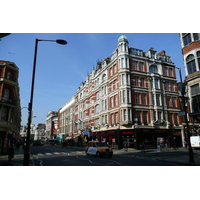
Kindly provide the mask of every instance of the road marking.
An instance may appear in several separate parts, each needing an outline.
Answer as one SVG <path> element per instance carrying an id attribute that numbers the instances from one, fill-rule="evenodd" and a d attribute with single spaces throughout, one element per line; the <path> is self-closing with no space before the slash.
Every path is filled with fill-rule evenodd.
<path id="1" fill-rule="evenodd" d="M 46 155 L 53 155 L 50 153 L 46 153 Z"/>
<path id="2" fill-rule="evenodd" d="M 58 152 L 54 152 L 54 154 L 61 154 Z"/>

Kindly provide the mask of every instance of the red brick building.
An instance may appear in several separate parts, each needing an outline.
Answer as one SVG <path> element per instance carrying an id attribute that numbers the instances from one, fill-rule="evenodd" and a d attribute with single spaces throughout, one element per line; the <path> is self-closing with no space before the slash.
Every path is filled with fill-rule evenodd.
<path id="1" fill-rule="evenodd" d="M 5 153 L 7 150 L 8 146 L 13 140 L 14 139 L 18 138 L 20 133 L 21 113 L 19 90 L 18 80 L 18 76 L 19 70 L 15 63 L 7 61 L 0 60 L 0 153 Z"/>
<path id="2" fill-rule="evenodd" d="M 127 36 L 121 35 L 118 40 L 118 45 L 110 57 L 104 59 L 98 62 L 96 68 L 86 77 L 86 81 L 81 83 L 75 95 L 74 114 L 74 131 L 88 134 L 90 139 L 98 139 L 107 142 L 114 147 L 123 148 L 123 142 L 127 141 L 130 148 L 139 148 L 140 143 L 144 142 L 147 147 L 156 147 L 157 140 L 161 140 L 167 147 L 176 146 L 182 146 L 182 136 L 181 129 L 182 119 L 179 115 L 180 110 L 180 106 L 178 90 L 175 70 L 175 66 L 170 57 L 163 51 L 157 53 L 155 49 L 151 47 L 146 53 L 142 50 L 134 48 L 130 48 Z"/>

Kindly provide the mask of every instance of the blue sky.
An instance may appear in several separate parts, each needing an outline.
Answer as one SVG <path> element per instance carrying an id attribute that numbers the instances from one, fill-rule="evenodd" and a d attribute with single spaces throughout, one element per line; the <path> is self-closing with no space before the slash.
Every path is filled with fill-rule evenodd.
<path id="1" fill-rule="evenodd" d="M 183 80 L 185 76 L 183 60 L 179 35 L 178 33 L 97 33 L 14 33 L 0 40 L 0 59 L 14 62 L 19 68 L 19 80 L 21 103 L 21 107 L 26 107 L 30 99 L 30 93 L 32 74 L 35 39 L 63 39 L 67 41 L 68 45 L 62 45 L 52 42 L 39 42 L 38 48 L 37 61 L 35 84 L 33 110 L 33 115 L 37 117 L 33 119 L 32 123 L 45 123 L 46 115 L 51 110 L 56 111 L 60 108 L 75 94 L 76 90 L 79 86 L 81 81 L 85 81 L 86 74 L 91 72 L 96 65 L 96 61 L 111 56 L 112 52 L 117 48 L 117 41 L 121 34 L 125 34 L 127 37 L 129 42 L 129 46 L 143 50 L 145 52 L 152 47 L 158 52 L 165 50 L 167 54 L 171 57 L 176 66 L 182 68 Z M 22 126 L 26 123 L 28 116 L 28 112 L 26 108 L 22 109 Z M 177 77 L 179 81 L 179 76 L 177 72 Z"/>

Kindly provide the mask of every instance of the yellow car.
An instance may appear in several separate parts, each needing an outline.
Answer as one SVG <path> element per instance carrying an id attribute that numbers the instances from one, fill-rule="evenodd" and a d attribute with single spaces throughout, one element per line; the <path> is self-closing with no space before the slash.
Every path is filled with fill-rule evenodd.
<path id="1" fill-rule="evenodd" d="M 90 141 L 89 140 L 88 145 L 85 150 L 86 155 L 95 155 L 99 157 L 106 156 L 112 157 L 113 153 L 112 147 L 111 149 L 105 142 L 94 141 Z"/>

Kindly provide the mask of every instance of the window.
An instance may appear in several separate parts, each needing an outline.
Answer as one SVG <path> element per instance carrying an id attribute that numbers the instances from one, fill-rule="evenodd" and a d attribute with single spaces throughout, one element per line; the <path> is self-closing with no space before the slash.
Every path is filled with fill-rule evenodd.
<path id="1" fill-rule="evenodd" d="M 110 76 L 114 75 L 113 74 L 113 70 L 114 69 L 110 68 Z"/>
<path id="2" fill-rule="evenodd" d="M 194 41 L 199 40 L 199 38 L 198 33 L 193 33 Z"/>
<path id="3" fill-rule="evenodd" d="M 192 73 L 196 72 L 196 66 L 194 58 L 194 55 L 190 54 L 186 59 L 187 66 L 188 74 L 192 74 Z"/>
<path id="4" fill-rule="evenodd" d="M 154 107 L 155 103 L 155 96 L 156 95 L 152 94 L 152 104 Z"/>
<path id="5" fill-rule="evenodd" d="M 125 90 L 123 90 L 122 93 L 122 102 L 125 103 L 126 95 L 125 97 L 126 93 L 125 95 Z"/>
<path id="6" fill-rule="evenodd" d="M 95 107 L 95 114 L 98 114 L 99 112 L 100 107 L 98 103 Z"/>
<path id="7" fill-rule="evenodd" d="M 8 71 L 7 73 L 7 77 L 5 77 L 9 80 L 12 80 L 12 72 Z"/>
<path id="8" fill-rule="evenodd" d="M 140 93 L 136 93 L 136 104 L 140 104 L 140 99 L 139 96 L 140 98 Z"/>
<path id="9" fill-rule="evenodd" d="M 128 120 L 125 118 L 127 118 L 126 115 L 126 109 L 124 109 L 123 112 L 124 121 Z"/>
<path id="10" fill-rule="evenodd" d="M 5 88 L 4 91 L 4 95 L 3 96 L 4 100 L 8 100 L 10 97 L 10 89 Z"/>
<path id="11" fill-rule="evenodd" d="M 97 101 L 99 98 L 99 93 L 98 91 L 95 95 Z"/>
<path id="12" fill-rule="evenodd" d="M 126 81 L 125 78 L 126 78 L 125 74 L 122 74 L 121 77 L 121 84 L 124 85 Z"/>
<path id="13" fill-rule="evenodd" d="M 144 63 L 140 62 L 140 71 L 144 71 Z"/>
<path id="14" fill-rule="evenodd" d="M 149 69 L 149 72 L 152 73 L 158 73 L 157 68 L 157 66 L 151 65 Z"/>
<path id="15" fill-rule="evenodd" d="M 154 81 L 155 85 L 155 89 L 159 89 L 159 83 L 158 85 L 159 81 L 160 80 L 156 79 Z"/>
<path id="16" fill-rule="evenodd" d="M 172 68 L 169 68 L 169 76 L 172 77 Z"/>
<path id="17" fill-rule="evenodd" d="M 135 77 L 135 86 L 138 86 L 138 77 Z"/>
<path id="18" fill-rule="evenodd" d="M 172 125 L 173 124 L 172 121 L 172 113 L 169 113 L 169 117 L 168 115 L 169 121 Z"/>
<path id="19" fill-rule="evenodd" d="M 141 125 L 141 111 L 137 111 L 138 126 L 139 125 Z"/>
<path id="20" fill-rule="evenodd" d="M 130 103 L 130 90 L 127 90 L 127 103 Z"/>
<path id="21" fill-rule="evenodd" d="M 198 95 L 196 94 L 200 93 L 200 91 L 199 84 L 195 84 L 197 85 L 194 85 L 190 87 L 191 89 L 191 95 Z"/>
<path id="22" fill-rule="evenodd" d="M 178 114 L 176 113 L 174 113 L 174 119 L 175 125 L 178 125 Z"/>
<path id="23" fill-rule="evenodd" d="M 171 91 L 174 91 L 174 83 L 171 83 Z"/>
<path id="24" fill-rule="evenodd" d="M 121 68 L 125 68 L 125 59 L 123 57 L 121 60 Z"/>
<path id="25" fill-rule="evenodd" d="M 114 75 L 116 72 L 116 65 L 114 65 L 113 69 L 114 67 Z"/>
<path id="26" fill-rule="evenodd" d="M 105 81 L 106 79 L 106 74 L 103 74 L 102 79 L 102 81 Z"/>
<path id="27" fill-rule="evenodd" d="M 169 82 L 165 82 L 165 90 L 169 90 Z"/>
<path id="28" fill-rule="evenodd" d="M 167 97 L 167 106 L 170 107 L 171 107 L 171 98 L 169 97 Z"/>
<path id="29" fill-rule="evenodd" d="M 198 64 L 200 70 L 200 51 L 198 51 L 197 54 Z"/>
<path id="30" fill-rule="evenodd" d="M 147 111 L 144 111 L 143 114 L 144 121 L 144 125 L 148 125 L 147 116 Z"/>
<path id="31" fill-rule="evenodd" d="M 191 43 L 191 37 L 190 33 L 188 34 L 184 34 L 183 39 L 184 46 L 189 45 L 187 44 Z"/>
<path id="32" fill-rule="evenodd" d="M 138 62 L 136 61 L 134 61 L 134 70 L 138 70 Z"/>
<path id="33" fill-rule="evenodd" d="M 164 66 L 164 76 L 167 76 L 168 75 L 167 70 L 166 66 L 165 68 Z"/>
<path id="34" fill-rule="evenodd" d="M 161 116 L 162 114 L 159 110 L 158 113 L 158 120 L 162 121 L 161 120 Z"/>
<path id="35" fill-rule="evenodd" d="M 145 78 L 141 78 L 141 87 L 144 87 L 144 84 Z"/>
<path id="36" fill-rule="evenodd" d="M 156 94 L 156 102 L 157 106 L 160 106 L 160 94 Z"/>
<path id="37" fill-rule="evenodd" d="M 2 109 L 1 120 L 4 121 L 8 121 L 9 108 L 7 107 L 3 107 Z"/>
<path id="38" fill-rule="evenodd" d="M 146 105 L 146 94 L 144 92 L 142 95 L 142 104 L 145 105 Z"/>
<path id="39" fill-rule="evenodd" d="M 118 122 L 118 112 L 115 113 L 116 119 L 116 125 Z"/>

